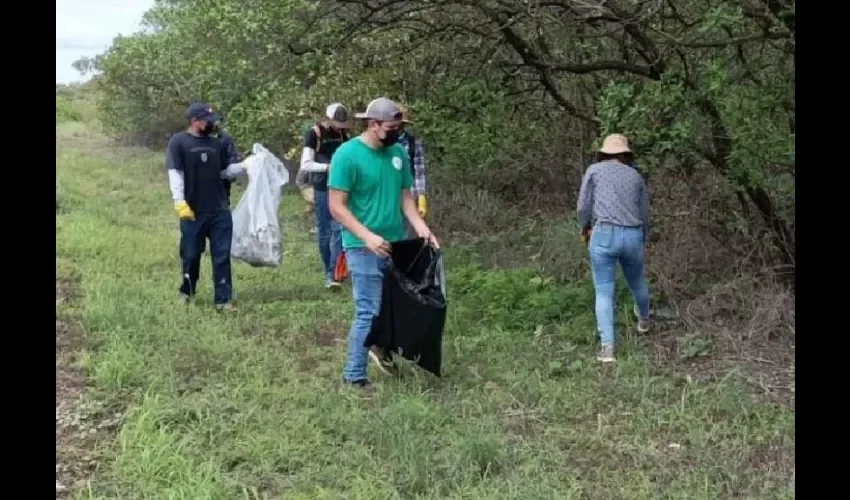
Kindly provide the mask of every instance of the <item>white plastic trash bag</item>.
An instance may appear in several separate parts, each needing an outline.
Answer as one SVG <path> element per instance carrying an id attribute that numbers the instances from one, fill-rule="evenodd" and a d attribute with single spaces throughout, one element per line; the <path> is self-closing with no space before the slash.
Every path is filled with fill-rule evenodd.
<path id="1" fill-rule="evenodd" d="M 244 193 L 233 213 L 233 236 L 230 256 L 256 267 L 276 267 L 281 264 L 283 251 L 280 228 L 277 215 L 283 186 L 289 182 L 289 175 L 283 163 L 261 144 L 255 143 L 252 149 L 252 154 L 242 162 L 248 173 L 248 184 Z"/>

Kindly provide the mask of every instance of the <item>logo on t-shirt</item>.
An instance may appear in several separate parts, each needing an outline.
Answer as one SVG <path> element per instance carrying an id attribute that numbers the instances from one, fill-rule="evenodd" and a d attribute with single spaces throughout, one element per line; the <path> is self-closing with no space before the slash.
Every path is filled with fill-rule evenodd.
<path id="1" fill-rule="evenodd" d="M 202 152 L 200 157 L 202 162 L 205 163 L 207 162 L 208 157 L 207 153 L 204 152 L 203 154 Z"/>
<path id="2" fill-rule="evenodd" d="M 403 163 L 401 158 L 396 156 L 392 158 L 392 162 L 393 166 L 396 170 L 401 170 Z"/>

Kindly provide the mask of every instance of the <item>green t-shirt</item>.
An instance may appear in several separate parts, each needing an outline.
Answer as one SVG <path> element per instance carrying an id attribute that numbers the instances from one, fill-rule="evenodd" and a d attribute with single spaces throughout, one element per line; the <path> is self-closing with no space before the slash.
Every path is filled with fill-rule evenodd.
<path id="1" fill-rule="evenodd" d="M 401 207 L 402 199 L 401 194 L 403 189 L 410 189 L 413 182 L 407 155 L 403 147 L 397 144 L 381 149 L 373 149 L 357 137 L 342 144 L 336 151 L 331 160 L 328 185 L 330 189 L 348 192 L 347 206 L 352 213 L 366 228 L 391 243 L 406 238 Z M 366 245 L 348 230 L 342 229 L 343 248 L 359 248 Z"/>

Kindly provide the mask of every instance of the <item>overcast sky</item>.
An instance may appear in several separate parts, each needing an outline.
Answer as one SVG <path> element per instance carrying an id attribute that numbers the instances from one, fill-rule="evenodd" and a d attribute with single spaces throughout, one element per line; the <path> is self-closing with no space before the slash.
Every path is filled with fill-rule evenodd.
<path id="1" fill-rule="evenodd" d="M 84 80 L 79 73 L 70 66 L 76 60 L 84 56 L 90 57 L 102 52 L 108 47 L 114 37 L 119 34 L 129 35 L 141 29 L 140 23 L 143 13 L 153 6 L 155 0 L 56 0 L 56 83 L 67 83 Z"/>

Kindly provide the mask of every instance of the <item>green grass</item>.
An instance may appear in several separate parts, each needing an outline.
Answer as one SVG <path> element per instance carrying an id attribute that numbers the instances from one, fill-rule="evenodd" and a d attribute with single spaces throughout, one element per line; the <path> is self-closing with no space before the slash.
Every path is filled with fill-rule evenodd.
<path id="1" fill-rule="evenodd" d="M 77 123 L 57 124 L 57 272 L 78 277 L 80 294 L 71 311 L 83 324 L 88 348 L 82 358 L 91 386 L 88 396 L 127 406 L 126 419 L 112 442 L 100 443 L 105 459 L 87 487 L 76 491 L 76 498 L 111 499 L 554 499 L 643 499 L 794 498 L 794 412 L 756 400 L 734 373 L 713 383 L 695 383 L 654 364 L 650 341 L 623 333 L 632 327 L 627 305 L 619 316 L 622 339 L 615 366 L 601 366 L 594 361 L 595 338 L 591 286 L 587 280 L 560 285 L 527 269 L 483 271 L 476 265 L 473 252 L 446 246 L 450 310 L 444 340 L 444 377 L 439 380 L 409 368 L 398 379 L 372 374 L 378 389 L 370 399 L 340 385 L 345 337 L 352 309 L 349 291 L 333 296 L 322 289 L 319 261 L 297 194 L 285 193 L 280 213 L 285 235 L 284 264 L 278 269 L 257 269 L 234 263 L 234 284 L 241 312 L 231 317 L 213 314 L 208 256 L 203 265 L 198 304 L 181 308 L 175 301 L 178 281 L 177 226 L 170 204 L 160 153 L 107 149 Z"/>

